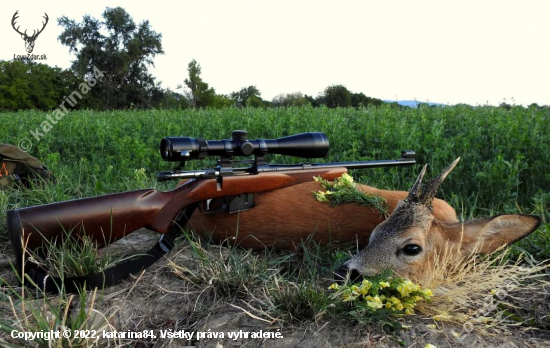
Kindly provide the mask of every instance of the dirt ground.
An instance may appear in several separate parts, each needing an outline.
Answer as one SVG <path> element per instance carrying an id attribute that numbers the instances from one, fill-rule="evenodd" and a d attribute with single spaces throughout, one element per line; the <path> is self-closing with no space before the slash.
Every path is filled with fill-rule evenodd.
<path id="1" fill-rule="evenodd" d="M 519 327 L 512 330 L 509 336 L 482 336 L 473 332 L 456 339 L 452 332 L 463 334 L 461 326 L 439 322 L 418 316 L 405 317 L 402 322 L 404 328 L 397 334 L 387 334 L 379 326 L 337 325 L 322 319 L 317 322 L 293 327 L 270 322 L 251 310 L 244 301 L 251 299 L 214 298 L 191 288 L 182 280 L 174 275 L 164 259 L 148 269 L 143 274 L 106 289 L 97 298 L 95 308 L 110 317 L 110 322 L 117 330 L 127 331 L 155 330 L 156 339 L 123 339 L 118 343 L 141 347 L 334 347 L 424 347 L 428 343 L 440 347 L 550 347 L 550 332 L 540 331 L 529 331 Z M 111 250 L 118 248 L 122 250 L 134 249 L 138 252 L 152 246 L 158 238 L 153 232 L 139 231 L 111 246 Z M 224 338 L 205 338 L 197 340 L 196 335 L 190 340 L 182 338 L 160 338 L 160 330 L 170 330 L 175 331 L 182 330 L 196 332 L 224 332 Z M 245 332 L 280 332 L 282 338 L 229 338 L 227 332 L 237 333 L 241 330 Z M 192 252 L 187 243 L 179 243 L 169 256 L 185 257 Z M 0 270 L 0 276 L 15 285 L 11 271 L 5 268 Z M 2 260 L 12 259 L 11 246 L 3 248 Z M 8 311 L 1 313 L 1 318 L 12 319 Z M 97 325 L 103 322 L 98 318 Z"/>

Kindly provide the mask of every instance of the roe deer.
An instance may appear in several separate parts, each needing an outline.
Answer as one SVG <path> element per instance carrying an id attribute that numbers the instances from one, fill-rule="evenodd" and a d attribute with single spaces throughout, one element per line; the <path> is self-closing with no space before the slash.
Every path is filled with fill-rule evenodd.
<path id="1" fill-rule="evenodd" d="M 352 203 L 335 206 L 317 201 L 312 192 L 321 190 L 320 183 L 312 181 L 276 190 L 254 194 L 254 208 L 239 213 L 231 214 L 224 211 L 212 214 L 196 211 L 189 222 L 198 234 L 209 235 L 214 242 L 232 239 L 242 247 L 260 249 L 265 247 L 283 249 L 291 248 L 310 238 L 319 243 L 357 243 L 360 247 L 368 244 L 370 232 L 387 217 L 372 207 L 356 205 Z M 366 193 L 379 195 L 385 199 L 389 214 L 395 209 L 399 201 L 407 198 L 408 192 L 383 190 L 365 185 L 357 185 L 358 188 Z M 457 222 L 456 211 L 443 200 L 435 199 L 433 203 L 434 214 L 440 221 Z M 332 180 L 347 172 L 347 168 L 340 168 L 331 172 L 325 179 Z"/>
<path id="2" fill-rule="evenodd" d="M 422 180 L 426 172 L 427 165 L 425 165 L 406 198 L 398 203 L 397 207 L 387 219 L 375 228 L 370 236 L 368 245 L 336 271 L 336 279 L 344 279 L 349 273 L 350 279 L 355 280 L 363 276 L 371 276 L 391 269 L 399 275 L 414 278 L 421 281 L 429 275 L 434 260 L 447 246 L 456 247 L 457 252 L 453 255 L 457 261 L 473 252 L 486 253 L 491 252 L 504 245 L 513 243 L 532 233 L 540 224 L 540 218 L 532 215 L 499 215 L 460 222 L 444 221 L 434 213 L 435 204 L 434 197 L 439 186 L 457 164 L 460 158 L 458 158 L 437 177 L 422 185 Z"/>

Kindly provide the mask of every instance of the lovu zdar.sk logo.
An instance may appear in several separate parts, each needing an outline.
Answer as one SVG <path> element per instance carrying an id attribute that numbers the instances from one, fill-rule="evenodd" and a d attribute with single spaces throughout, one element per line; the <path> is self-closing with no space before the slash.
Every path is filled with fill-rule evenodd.
<path id="1" fill-rule="evenodd" d="M 28 54 L 32 53 L 34 48 L 36 38 L 37 38 L 39 34 L 43 31 L 47 24 L 49 19 L 47 14 L 45 12 L 45 16 L 42 17 L 45 18 L 45 22 L 42 22 L 43 27 L 39 30 L 34 29 L 32 35 L 27 35 L 27 29 L 23 32 L 19 31 L 19 25 L 17 28 L 15 27 L 16 23 L 16 19 L 19 18 L 18 15 L 18 11 L 16 11 L 12 18 L 12 26 L 15 31 L 19 34 L 20 34 L 23 39 L 25 42 L 25 47 Z"/>

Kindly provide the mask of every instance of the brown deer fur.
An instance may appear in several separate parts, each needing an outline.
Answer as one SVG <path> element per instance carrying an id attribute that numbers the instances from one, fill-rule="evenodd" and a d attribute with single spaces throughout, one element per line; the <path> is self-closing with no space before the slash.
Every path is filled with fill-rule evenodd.
<path id="1" fill-rule="evenodd" d="M 538 227 L 541 221 L 539 217 L 530 215 L 502 215 L 475 219 L 462 222 L 452 222 L 443 220 L 434 196 L 439 186 L 458 163 L 459 157 L 435 178 L 423 185 L 422 182 L 427 166 L 424 167 L 406 198 L 400 202 L 391 215 L 377 226 L 372 232 L 367 246 L 336 270 L 337 278 L 344 279 L 349 274 L 352 279 L 367 276 L 371 276 L 389 269 L 402 276 L 412 277 L 421 281 L 430 275 L 434 259 L 439 258 L 447 247 L 451 247 L 451 260 L 458 262 L 461 258 L 476 253 L 488 253 L 496 250 L 504 245 L 508 245 L 528 235 Z"/>
<path id="2" fill-rule="evenodd" d="M 192 227 L 200 234 L 210 235 L 214 241 L 221 241 L 235 238 L 237 243 L 246 248 L 264 248 L 262 247 L 288 248 L 305 240 L 312 234 L 315 241 L 321 243 L 343 243 L 356 242 L 361 246 L 366 245 L 374 228 L 384 220 L 384 216 L 373 208 L 351 204 L 344 204 L 334 207 L 327 203 L 318 202 L 311 192 L 321 190 L 320 183 L 312 181 L 301 184 L 267 192 L 255 194 L 255 207 L 247 211 L 231 214 L 224 212 L 208 215 L 196 210 L 190 222 Z M 359 185 L 366 193 L 377 194 L 386 199 L 390 214 L 395 209 L 397 202 L 406 198 L 409 192 L 399 191 L 380 190 L 366 185 Z M 442 200 L 435 198 L 433 205 L 435 218 L 443 222 L 452 223 L 457 222 L 456 212 L 449 204 Z"/>

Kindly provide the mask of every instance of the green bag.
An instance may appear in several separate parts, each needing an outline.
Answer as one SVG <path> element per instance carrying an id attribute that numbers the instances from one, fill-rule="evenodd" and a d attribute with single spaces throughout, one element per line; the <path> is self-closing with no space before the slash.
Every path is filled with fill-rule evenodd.
<path id="1" fill-rule="evenodd" d="M 54 176 L 43 163 L 36 158 L 19 149 L 18 147 L 7 144 L 0 144 L 0 189 L 7 188 L 5 187 L 21 184 L 27 187 L 31 187 L 31 182 L 37 182 L 54 180 Z"/>

